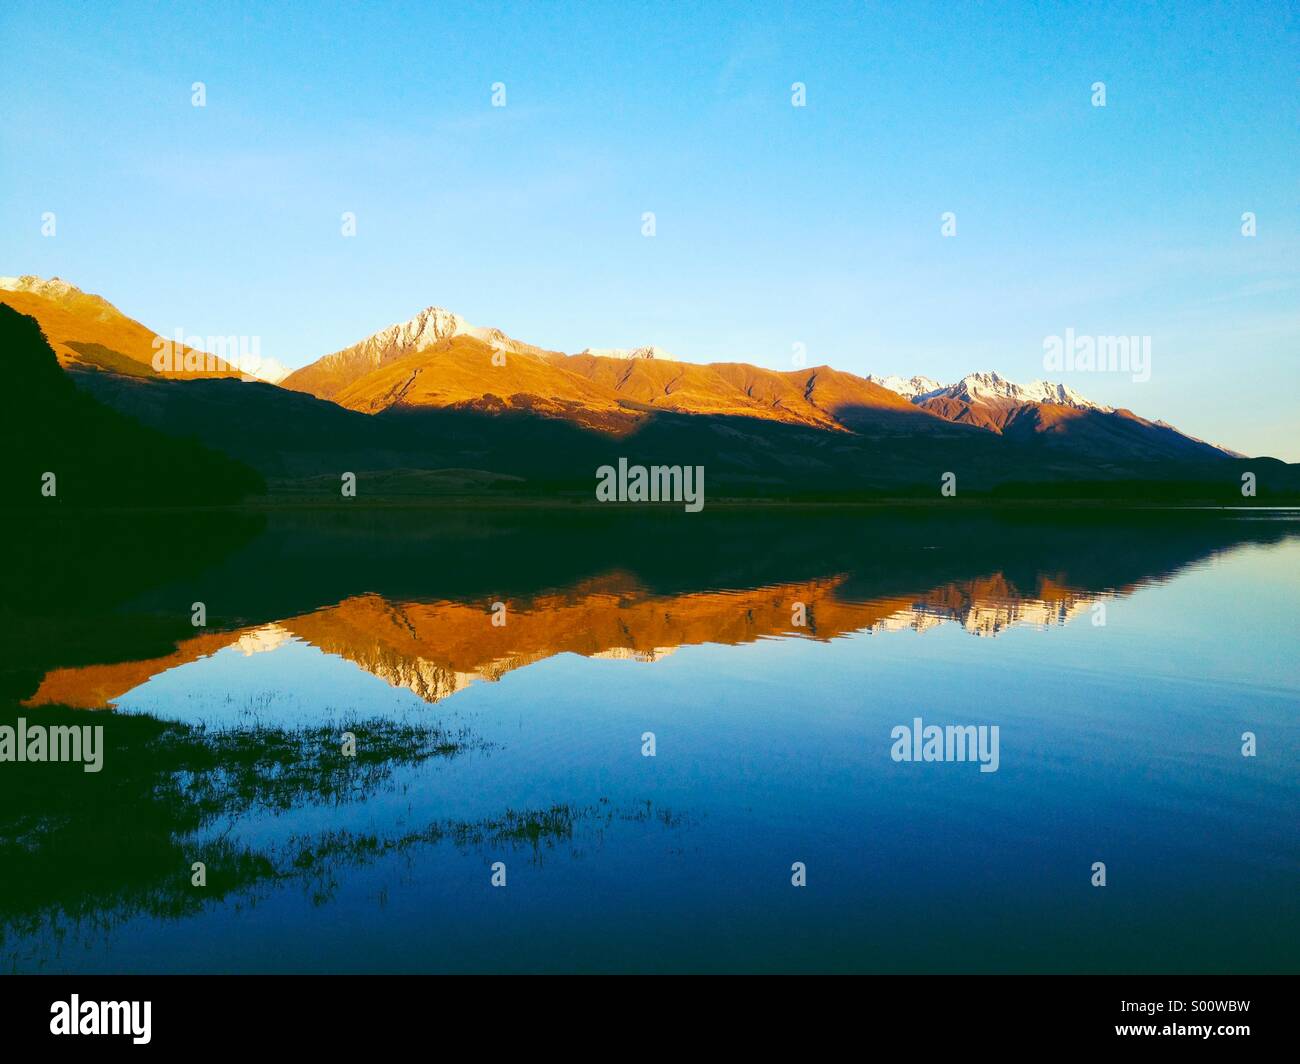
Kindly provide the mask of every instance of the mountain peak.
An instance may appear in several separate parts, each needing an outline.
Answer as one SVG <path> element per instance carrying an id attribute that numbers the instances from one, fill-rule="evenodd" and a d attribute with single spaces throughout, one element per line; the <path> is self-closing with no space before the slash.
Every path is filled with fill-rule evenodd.
<path id="1" fill-rule="evenodd" d="M 18 291 L 31 292 L 35 294 L 44 294 L 48 292 L 57 292 L 61 294 L 71 291 L 81 291 L 57 276 L 47 280 L 35 275 L 23 275 L 16 277 L 0 277 L 0 289 L 11 291 Z"/>
<path id="2" fill-rule="evenodd" d="M 430 305 L 406 321 L 391 325 L 361 342 L 389 349 L 414 352 L 453 336 L 481 332 L 459 315 L 445 308 Z"/>
<path id="3" fill-rule="evenodd" d="M 945 390 L 956 398 L 987 399 L 996 398 L 1019 399 L 1021 390 L 1019 386 L 1003 377 L 995 371 L 982 371 L 968 374 L 955 384 Z"/>
<path id="4" fill-rule="evenodd" d="M 406 321 L 395 324 L 377 332 L 337 354 L 345 354 L 362 349 L 381 356 L 378 362 L 385 362 L 404 355 L 417 353 L 440 342 L 459 336 L 468 336 L 493 346 L 515 351 L 538 351 L 533 347 L 514 340 L 498 328 L 473 325 L 456 312 L 439 306 L 429 306 Z"/>
<path id="5" fill-rule="evenodd" d="M 27 274 L 16 277 L 0 277 L 0 289 L 12 291 L 26 291 L 39 293 L 43 291 L 58 291 L 63 292 L 80 290 L 73 285 L 56 276 L 47 280 L 36 275 Z"/>
<path id="6" fill-rule="evenodd" d="M 109 306 L 101 297 L 86 292 L 57 276 L 47 279 L 34 275 L 23 275 L 16 277 L 0 277 L 0 290 L 31 294 L 58 303 L 66 304 L 79 299 L 90 300 Z"/>
<path id="7" fill-rule="evenodd" d="M 330 354 L 290 374 L 279 383 L 284 387 L 309 393 L 324 399 L 332 398 L 358 379 L 392 362 L 412 356 L 457 337 L 469 337 L 498 350 L 521 354 L 542 355 L 549 354 L 541 349 L 513 339 L 499 329 L 473 325 L 457 313 L 440 306 L 428 306 L 409 319 L 389 326 L 345 348 Z"/>
<path id="8" fill-rule="evenodd" d="M 666 361 L 681 361 L 661 347 L 650 345 L 630 349 L 616 348 L 587 348 L 581 351 L 578 355 L 626 360 L 643 359 L 650 359 Z"/>
<path id="9" fill-rule="evenodd" d="M 1039 380 L 1023 385 L 1016 384 L 994 370 L 969 373 L 956 383 L 945 386 L 932 378 L 917 376 L 906 379 L 896 376 L 877 377 L 869 375 L 868 379 L 918 404 L 930 399 L 941 398 L 956 399 L 971 403 L 997 401 L 1044 403 L 1081 409 L 1091 409 L 1108 412 L 1113 409 L 1093 402 L 1065 384 Z"/>
<path id="10" fill-rule="evenodd" d="M 972 401 L 1009 400 L 1015 402 L 1027 402 L 1044 403 L 1081 409 L 1092 409 L 1107 411 L 1112 409 L 1093 402 L 1063 383 L 1055 383 L 1044 380 L 1036 380 L 1022 386 L 1003 377 L 994 370 L 969 374 L 957 383 L 943 390 L 942 394 L 948 397 Z"/>
<path id="11" fill-rule="evenodd" d="M 881 377 L 873 375 L 868 375 L 865 379 L 900 395 L 910 400 L 915 400 L 928 394 L 942 390 L 943 387 L 939 381 L 925 376 L 915 376 L 905 379 L 896 375 Z"/>

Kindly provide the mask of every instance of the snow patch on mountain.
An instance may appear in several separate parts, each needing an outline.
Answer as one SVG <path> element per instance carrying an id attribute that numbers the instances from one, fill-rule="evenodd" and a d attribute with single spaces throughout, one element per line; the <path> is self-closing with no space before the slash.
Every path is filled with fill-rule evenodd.
<path id="1" fill-rule="evenodd" d="M 915 400 L 920 396 L 941 390 L 943 386 L 936 380 L 923 376 L 915 376 L 905 379 L 896 375 L 881 377 L 867 375 L 866 380 L 892 391 L 910 400 Z"/>
<path id="2" fill-rule="evenodd" d="M 619 348 L 586 348 L 577 354 L 582 355 L 618 359 L 623 360 L 646 359 L 653 359 L 671 361 L 680 361 L 663 348 L 653 345 L 629 349 Z"/>
<path id="3" fill-rule="evenodd" d="M 246 378 L 253 378 L 271 384 L 278 384 L 293 371 L 273 358 L 264 358 L 256 353 L 248 355 L 238 352 L 231 355 L 226 361 Z"/>

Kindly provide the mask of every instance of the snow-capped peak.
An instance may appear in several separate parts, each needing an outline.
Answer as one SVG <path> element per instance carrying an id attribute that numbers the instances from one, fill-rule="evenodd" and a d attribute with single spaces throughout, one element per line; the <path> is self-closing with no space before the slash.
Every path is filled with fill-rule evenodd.
<path id="1" fill-rule="evenodd" d="M 942 385 L 936 380 L 923 376 L 915 376 L 905 379 L 895 375 L 880 377 L 868 375 L 867 380 L 896 393 L 910 400 L 914 400 L 927 394 L 942 390 Z"/>
<path id="2" fill-rule="evenodd" d="M 1047 403 L 1083 409 L 1110 410 L 1087 399 L 1064 384 L 1038 380 L 1023 386 L 1010 381 L 993 371 L 971 374 L 938 393 L 947 397 L 972 401 L 1007 400 L 1015 402 L 1028 402 Z"/>
<path id="3" fill-rule="evenodd" d="M 56 276 L 47 280 L 35 275 L 23 275 L 18 277 L 0 277 L 0 290 L 28 293 L 54 301 L 64 300 L 87 295 L 83 290 Z M 100 299 L 92 296 L 88 298 Z"/>
<path id="4" fill-rule="evenodd" d="M 11 291 L 31 292 L 37 294 L 41 294 L 46 291 L 56 291 L 63 295 L 74 287 L 57 277 L 47 280 L 34 275 L 23 275 L 18 277 L 0 277 L 0 289 Z"/>
<path id="5" fill-rule="evenodd" d="M 973 400 L 1004 399 L 1022 399 L 1021 387 L 1002 377 L 993 371 L 969 374 L 956 383 L 943 390 L 949 397 Z"/>
<path id="6" fill-rule="evenodd" d="M 674 356 L 662 348 L 654 345 L 650 345 L 631 349 L 613 348 L 598 349 L 592 348 L 583 349 L 579 355 L 627 360 L 640 359 L 654 359 L 672 361 L 677 361 Z"/>
<path id="7" fill-rule="evenodd" d="M 499 329 L 472 325 L 457 313 L 441 307 L 429 306 L 408 320 L 392 325 L 341 351 L 325 357 L 332 360 L 349 357 L 359 353 L 376 366 L 392 359 L 419 352 L 441 341 L 458 336 L 469 336 L 495 347 L 515 348 L 515 343 Z"/>
<path id="8" fill-rule="evenodd" d="M 871 381 L 891 390 L 915 403 L 938 397 L 957 399 L 969 402 L 1003 401 L 1044 403 L 1077 408 L 1110 412 L 1112 408 L 1092 402 L 1065 384 L 1039 380 L 1023 385 L 1017 384 L 992 371 L 969 374 L 956 383 L 946 386 L 931 378 L 916 375 L 906 380 L 898 376 L 866 377 Z"/>
<path id="9" fill-rule="evenodd" d="M 473 327 L 458 314 L 440 307 L 430 306 L 404 322 L 393 325 L 375 334 L 367 340 L 385 349 L 394 348 L 414 352 L 453 336 L 469 333 L 486 332 Z"/>

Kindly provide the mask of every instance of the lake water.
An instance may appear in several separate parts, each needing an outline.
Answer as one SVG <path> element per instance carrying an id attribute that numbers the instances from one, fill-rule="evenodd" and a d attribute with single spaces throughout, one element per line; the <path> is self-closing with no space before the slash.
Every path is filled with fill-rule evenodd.
<path id="1" fill-rule="evenodd" d="M 751 514 L 553 519 L 544 514 L 276 514 L 188 533 L 101 529 L 84 572 L 17 589 L 8 604 L 28 635 L 7 673 L 14 715 L 104 724 L 108 747 L 100 774 L 65 765 L 0 765 L 10 785 L 0 911 L 5 969 L 17 971 L 806 971 L 945 972 L 1294 971 L 1300 939 L 1300 673 L 1300 514 L 1208 512 L 1132 516 L 950 515 L 917 513 Z M 894 728 L 924 725 L 997 727 L 997 761 L 897 761 Z M 31 531 L 29 560 L 87 542 L 86 528 Z M 192 884 L 192 863 L 206 864 L 206 885 Z M 201 600 L 208 624 L 190 623 Z"/>

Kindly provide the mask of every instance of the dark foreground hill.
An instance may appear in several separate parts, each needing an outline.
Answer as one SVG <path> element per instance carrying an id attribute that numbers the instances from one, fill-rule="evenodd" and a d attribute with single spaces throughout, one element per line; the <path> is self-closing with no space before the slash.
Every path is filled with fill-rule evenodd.
<path id="1" fill-rule="evenodd" d="M 0 393 L 0 496 L 6 506 L 208 505 L 234 502 L 265 489 L 263 478 L 250 467 L 189 437 L 182 426 L 169 435 L 100 403 L 91 393 L 79 389 L 61 367 L 35 319 L 0 303 L 0 353 L 6 384 Z"/>

